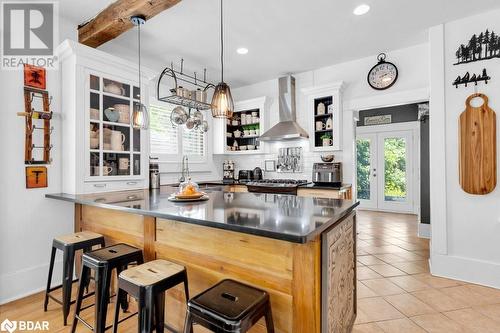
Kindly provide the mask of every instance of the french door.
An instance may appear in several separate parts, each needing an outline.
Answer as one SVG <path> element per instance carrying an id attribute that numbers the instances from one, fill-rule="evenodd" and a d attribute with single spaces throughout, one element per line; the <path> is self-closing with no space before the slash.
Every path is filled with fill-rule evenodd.
<path id="1" fill-rule="evenodd" d="M 418 125 L 413 124 L 414 128 L 406 124 L 404 125 L 394 124 L 390 127 L 384 126 L 376 126 L 358 127 L 356 140 L 357 160 L 357 198 L 360 202 L 360 207 L 368 209 L 409 213 L 416 213 L 415 195 L 417 177 L 414 168 L 418 159 L 418 147 L 416 141 L 418 137 Z"/>

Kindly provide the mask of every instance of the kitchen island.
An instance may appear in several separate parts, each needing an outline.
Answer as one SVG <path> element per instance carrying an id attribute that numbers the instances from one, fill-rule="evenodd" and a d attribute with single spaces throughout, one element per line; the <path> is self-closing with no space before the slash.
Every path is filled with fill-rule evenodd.
<path id="1" fill-rule="evenodd" d="M 48 198 L 68 201 L 75 204 L 75 231 L 90 230 L 104 235 L 108 244 L 122 242 L 142 248 L 146 260 L 161 258 L 179 263 L 187 267 L 191 296 L 199 293 L 224 278 L 231 278 L 266 290 L 270 296 L 276 331 L 301 333 L 310 332 L 348 332 L 356 316 L 355 211 L 356 203 L 346 200 L 259 193 L 232 193 L 224 185 L 204 188 L 210 200 L 193 203 L 175 203 L 168 201 L 168 197 L 177 190 L 173 187 L 164 187 L 160 190 L 143 190 L 80 195 L 60 194 L 47 195 Z M 166 316 L 168 324 L 181 330 L 185 309 L 185 300 L 181 287 L 173 289 L 167 293 Z M 264 326 L 259 322 L 250 332 L 265 332 Z"/>

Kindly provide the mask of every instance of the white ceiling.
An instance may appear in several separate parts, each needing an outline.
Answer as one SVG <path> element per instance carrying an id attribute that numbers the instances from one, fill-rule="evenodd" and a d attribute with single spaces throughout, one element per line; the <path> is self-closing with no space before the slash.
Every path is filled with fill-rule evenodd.
<path id="1" fill-rule="evenodd" d="M 226 0 L 224 4 L 225 14 L 225 81 L 235 87 L 278 77 L 283 74 L 301 72 L 408 46 L 426 42 L 428 27 L 455 19 L 472 15 L 500 7 L 500 1 L 495 0 L 328 0 Z M 158 72 L 172 61 L 177 63 L 182 56 L 185 60 L 185 68 L 201 72 L 207 66 L 210 81 L 219 81 L 219 0 L 183 0 L 179 4 L 149 20 L 143 30 L 142 38 L 144 64 Z M 74 21 L 83 22 L 108 5 L 111 0 L 97 0 L 75 1 L 65 0 L 60 4 L 63 15 Z M 136 60 L 137 31 L 133 30 L 102 46 L 102 50 Z M 371 11 L 363 16 L 353 16 L 352 11 L 360 2 L 371 5 Z M 249 53 L 243 56 L 236 53 L 236 49 L 241 46 L 248 47 Z"/>

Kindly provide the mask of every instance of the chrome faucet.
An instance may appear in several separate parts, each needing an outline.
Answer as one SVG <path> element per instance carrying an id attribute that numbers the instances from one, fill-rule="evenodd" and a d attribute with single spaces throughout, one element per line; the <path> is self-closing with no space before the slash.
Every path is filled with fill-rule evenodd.
<path id="1" fill-rule="evenodd" d="M 186 177 L 189 177 L 189 171 L 188 156 L 186 155 L 184 155 L 182 160 L 181 169 L 181 175 L 179 179 L 180 184 L 181 183 L 186 181 Z"/>

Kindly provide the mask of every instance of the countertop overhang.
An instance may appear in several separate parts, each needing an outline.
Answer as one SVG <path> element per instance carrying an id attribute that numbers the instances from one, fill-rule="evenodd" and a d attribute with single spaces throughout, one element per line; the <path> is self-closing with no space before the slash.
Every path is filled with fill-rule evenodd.
<path id="1" fill-rule="evenodd" d="M 205 201 L 185 203 L 174 203 L 167 199 L 176 191 L 176 187 L 162 186 L 161 190 L 140 190 L 77 195 L 64 193 L 46 194 L 47 198 L 142 215 L 217 228 L 298 243 L 305 243 L 316 238 L 321 233 L 341 220 L 356 208 L 360 204 L 349 200 L 303 197 L 291 195 L 256 193 L 240 193 L 224 192 L 223 187 L 202 189 L 208 194 L 209 200 Z"/>

